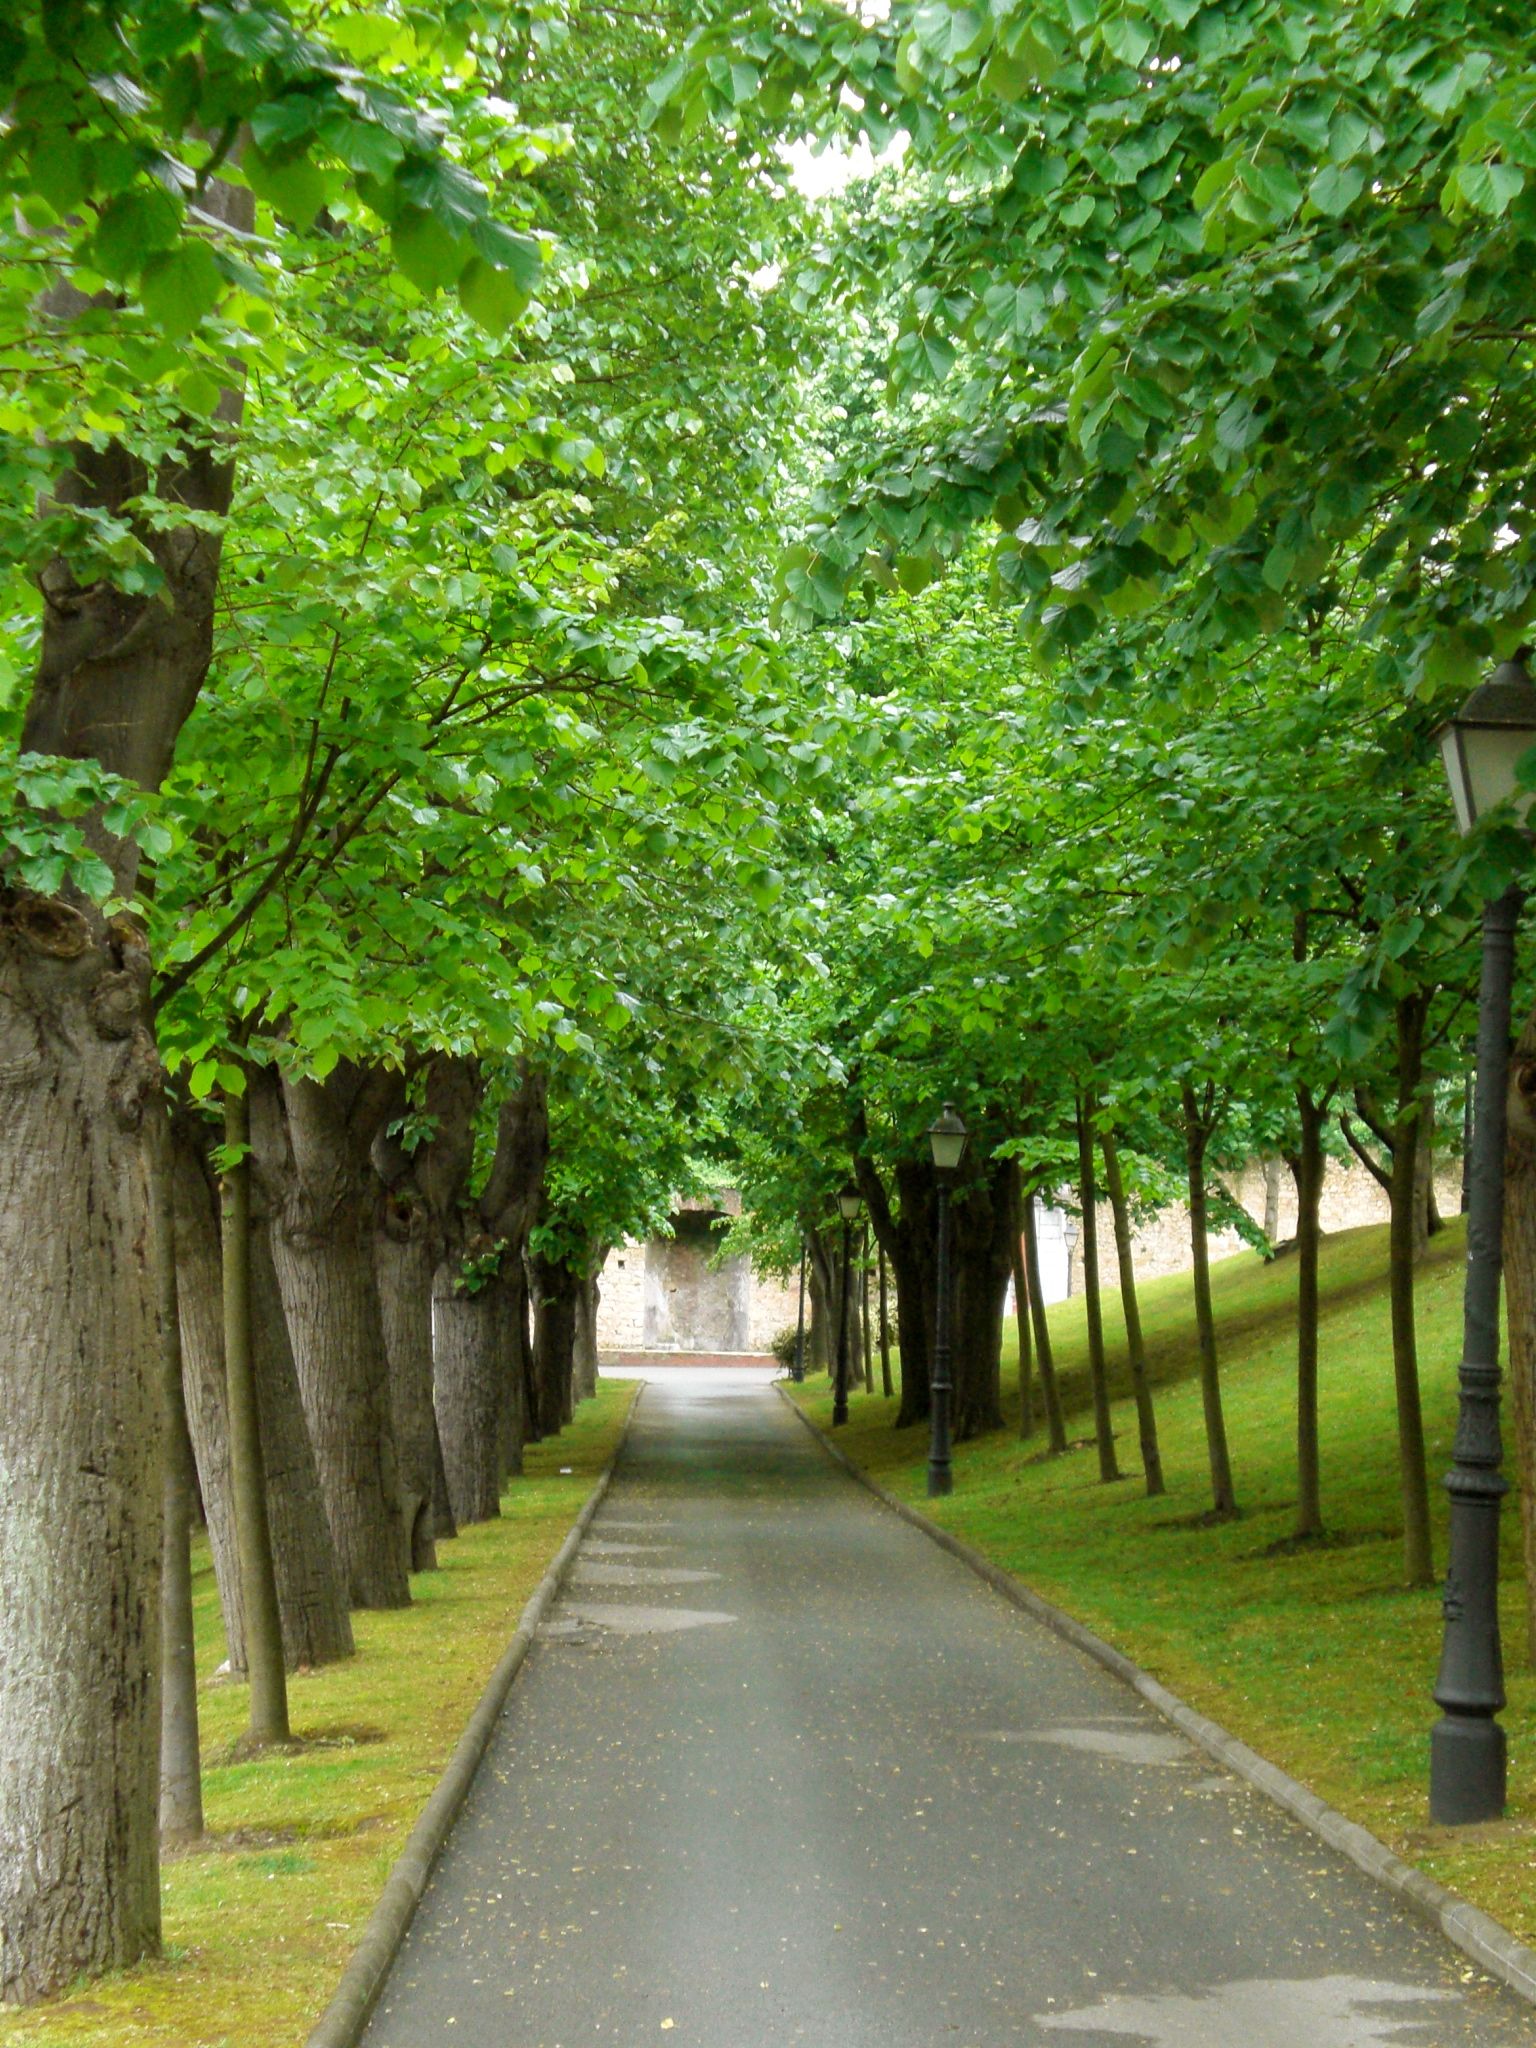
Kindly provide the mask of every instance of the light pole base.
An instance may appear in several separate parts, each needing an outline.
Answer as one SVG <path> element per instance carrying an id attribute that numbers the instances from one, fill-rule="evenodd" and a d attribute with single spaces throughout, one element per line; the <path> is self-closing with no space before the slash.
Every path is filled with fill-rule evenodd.
<path id="1" fill-rule="evenodd" d="M 1491 1717 L 1444 1715 L 1432 1728 L 1430 1739 L 1430 1818 L 1436 1825 L 1459 1826 L 1502 1819 L 1506 1808 L 1507 1744 L 1504 1728 Z"/>
<path id="2" fill-rule="evenodd" d="M 937 1466 L 930 1463 L 927 1480 L 927 1496 L 931 1498 L 950 1495 L 953 1490 L 953 1480 L 952 1471 L 949 1465 Z"/>

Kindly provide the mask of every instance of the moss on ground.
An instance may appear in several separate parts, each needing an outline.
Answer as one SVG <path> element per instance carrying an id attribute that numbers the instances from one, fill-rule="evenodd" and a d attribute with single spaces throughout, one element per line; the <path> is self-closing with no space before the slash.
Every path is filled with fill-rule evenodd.
<path id="1" fill-rule="evenodd" d="M 1 2048 L 297 2048 L 328 2000 L 397 1856 L 536 1586 L 617 1444 L 634 1384 L 605 1380 L 561 1437 L 527 1452 L 525 1476 L 507 1487 L 499 1521 L 474 1526 L 440 1549 L 440 1569 L 414 1577 L 409 1610 L 355 1615 L 357 1657 L 290 1681 L 291 1717 L 301 1748 L 232 1762 L 246 1718 L 246 1687 L 212 1677 L 226 1654 L 207 1546 L 194 1559 L 207 1823 L 212 1842 L 166 1863 L 163 1873 L 165 1959 L 89 1983 L 41 2008 L 0 2015 Z"/>
<path id="2" fill-rule="evenodd" d="M 1042 1436 L 1019 1442 L 1011 1327 L 1005 1363 L 1011 1429 L 957 1448 L 954 1496 L 932 1504 L 924 1500 L 926 1432 L 891 1428 L 894 1405 L 858 1392 L 839 1443 L 866 1470 L 1112 1642 L 1181 1695 L 1530 1942 L 1536 1940 L 1536 1747 L 1528 1739 L 1536 1685 L 1526 1654 L 1517 1517 L 1511 1501 L 1504 1516 L 1504 1619 L 1512 1767 L 1509 1820 L 1460 1835 L 1427 1824 L 1427 1742 L 1441 1625 L 1438 1592 L 1403 1590 L 1384 1226 L 1341 1233 L 1324 1242 L 1320 1401 L 1326 1543 L 1289 1547 L 1295 1499 L 1294 1256 L 1266 1263 L 1246 1252 L 1213 1268 L 1229 1435 L 1241 1518 L 1219 1526 L 1198 1525 L 1210 1501 L 1188 1277 L 1153 1282 L 1142 1292 L 1168 1495 L 1143 1497 L 1116 1295 L 1106 1291 L 1119 1460 L 1137 1476 L 1102 1486 L 1092 1446 L 1082 1301 L 1061 1303 L 1050 1313 L 1076 1447 L 1059 1460 L 1042 1457 Z M 1434 1240 L 1420 1274 L 1418 1336 L 1432 1482 L 1448 1467 L 1454 1425 L 1465 1235 L 1459 1221 Z M 830 1422 L 830 1396 L 818 1382 L 800 1397 L 818 1423 Z M 1435 1483 L 1436 1568 L 1445 1566 L 1445 1499 Z"/>

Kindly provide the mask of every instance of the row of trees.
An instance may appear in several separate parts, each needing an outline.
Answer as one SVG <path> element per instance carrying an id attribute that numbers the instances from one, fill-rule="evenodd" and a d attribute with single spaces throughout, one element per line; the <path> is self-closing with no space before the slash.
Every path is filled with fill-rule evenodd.
<path id="1" fill-rule="evenodd" d="M 251 1679 L 251 1741 L 288 1738 L 285 1672 L 350 1654 L 353 1609 L 399 1606 L 455 1528 L 493 1514 L 525 1440 L 558 1430 L 595 1371 L 595 1277 L 608 1245 L 658 1224 L 692 1175 L 686 1133 L 742 1049 L 720 1019 L 748 959 L 734 907 L 772 900 L 775 805 L 819 764 L 836 720 L 807 717 L 780 686 L 771 642 L 728 587 L 760 558 L 800 321 L 752 282 L 791 213 L 759 157 L 707 133 L 680 150 L 639 134 L 634 106 L 687 25 L 670 10 L 321 9 L 305 30 L 282 4 L 47 4 L 15 9 L 0 32 L 0 470 L 5 813 L 0 822 L 0 1254 L 6 1389 L 0 1435 L 0 1999 L 25 2002 L 158 1946 L 157 1837 L 200 1827 L 187 1556 L 189 1514 L 205 1512 L 233 1668 Z"/>

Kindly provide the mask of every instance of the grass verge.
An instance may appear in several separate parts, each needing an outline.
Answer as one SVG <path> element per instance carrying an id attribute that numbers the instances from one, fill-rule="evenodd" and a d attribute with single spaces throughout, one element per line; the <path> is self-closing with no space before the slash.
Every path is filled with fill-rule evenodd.
<path id="1" fill-rule="evenodd" d="M 245 1723 L 247 1688 L 212 1678 L 226 1654 L 211 1565 L 203 1545 L 194 1560 L 208 1843 L 164 1865 L 164 1960 L 97 1980 L 41 2008 L 0 2014 L 2 2048 L 297 2048 L 327 2002 L 394 1862 L 528 1601 L 618 1442 L 634 1383 L 605 1380 L 560 1438 L 528 1449 L 525 1476 L 507 1488 L 499 1521 L 474 1526 L 440 1549 L 440 1569 L 413 1578 L 410 1609 L 353 1616 L 359 1653 L 352 1661 L 290 1680 L 291 1715 L 300 1748 L 231 1762 Z"/>
<path id="2" fill-rule="evenodd" d="M 1019 1441 L 1017 1387 L 1008 1386 L 1009 1430 L 957 1447 L 953 1496 L 925 1500 L 926 1431 L 893 1430 L 894 1404 L 858 1393 L 838 1443 L 863 1469 L 1103 1636 L 1175 1691 L 1430 1873 L 1536 1944 L 1536 1751 L 1524 1737 L 1536 1699 L 1536 1679 L 1527 1660 L 1517 1517 L 1511 1502 L 1504 1519 L 1503 1603 L 1511 1749 L 1509 1819 L 1495 1826 L 1452 1832 L 1427 1823 L 1427 1742 L 1441 1625 L 1438 1592 L 1403 1590 L 1384 1227 L 1343 1232 L 1324 1243 L 1320 1394 L 1326 1542 L 1293 1548 L 1295 1259 L 1238 1254 L 1213 1268 L 1227 1418 L 1241 1518 L 1201 1527 L 1210 1498 L 1187 1275 L 1151 1283 L 1143 1294 L 1168 1495 L 1143 1497 L 1116 1296 L 1106 1292 L 1119 1461 L 1138 1475 L 1103 1486 L 1092 1447 L 1082 1301 L 1067 1301 L 1050 1312 L 1075 1447 L 1062 1459 L 1044 1457 L 1041 1434 Z M 1432 1481 L 1448 1467 L 1453 1436 L 1465 1237 L 1459 1221 L 1435 1239 L 1420 1273 L 1417 1328 Z M 820 1425 L 829 1424 L 831 1400 L 820 1381 L 800 1391 L 801 1404 Z M 1437 1569 L 1445 1564 L 1445 1499 L 1433 1485 Z M 1009 1330 L 1005 1383 L 1015 1359 Z"/>

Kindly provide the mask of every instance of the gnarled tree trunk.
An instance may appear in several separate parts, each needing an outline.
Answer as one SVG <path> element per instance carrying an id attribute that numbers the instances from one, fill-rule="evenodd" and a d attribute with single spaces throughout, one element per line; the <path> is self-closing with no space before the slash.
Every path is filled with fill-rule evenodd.
<path id="1" fill-rule="evenodd" d="M 161 1409 L 151 1208 L 143 1119 L 159 1113 L 160 1070 L 147 1024 L 148 961 L 136 932 L 44 898 L 0 894 L 0 1356 L 5 1362 L 5 1398 L 0 1404 L 0 1958 L 0 2000 L 27 2003 L 79 1975 L 126 1964 L 157 1948 L 160 1924 L 157 1836 L 160 1716 Z"/>

